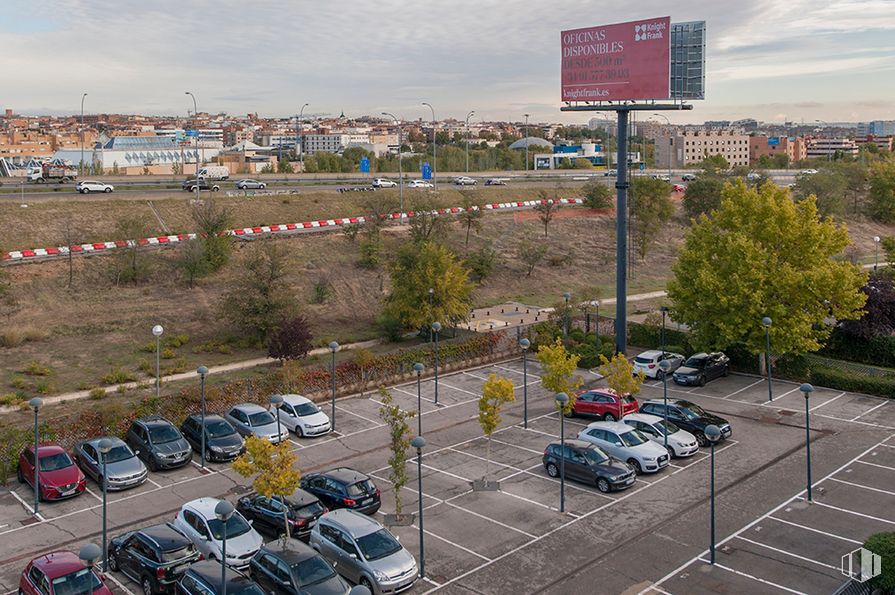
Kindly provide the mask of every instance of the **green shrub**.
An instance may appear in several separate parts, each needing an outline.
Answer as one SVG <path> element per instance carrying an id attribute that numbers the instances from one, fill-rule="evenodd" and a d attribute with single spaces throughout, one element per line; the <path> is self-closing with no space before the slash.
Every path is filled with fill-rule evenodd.
<path id="1" fill-rule="evenodd" d="M 464 260 L 464 264 L 470 271 L 470 277 L 476 281 L 482 281 L 492 274 L 498 263 L 499 257 L 496 251 L 489 245 L 487 245 L 467 255 Z"/>
<path id="2" fill-rule="evenodd" d="M 580 329 L 576 328 L 569 331 L 569 339 L 576 343 L 586 343 L 584 332 Z"/>
<path id="3" fill-rule="evenodd" d="M 218 353 L 223 354 L 232 354 L 233 350 L 232 349 L 229 345 L 225 344 L 220 344 L 217 348 Z"/>
<path id="4" fill-rule="evenodd" d="M 161 353 L 161 358 L 164 359 L 172 359 L 176 357 L 176 352 L 174 349 L 167 347 L 169 348 L 164 348 Z"/>
<path id="5" fill-rule="evenodd" d="M 403 338 L 403 326 L 398 319 L 387 315 L 383 313 L 378 316 L 376 321 L 382 335 L 390 342 L 400 342 Z"/>
<path id="6" fill-rule="evenodd" d="M 47 366 L 43 365 L 36 361 L 31 361 L 28 366 L 21 372 L 27 375 L 34 376 L 46 376 L 51 373 L 51 369 Z"/>
<path id="7" fill-rule="evenodd" d="M 77 390 L 88 390 L 91 386 L 89 382 L 85 381 L 80 381 L 76 387 Z"/>
<path id="8" fill-rule="evenodd" d="M 127 371 L 119 367 L 117 367 L 112 369 L 101 378 L 102 382 L 107 385 L 119 384 L 136 380 L 136 377 L 134 373 Z"/>
<path id="9" fill-rule="evenodd" d="M 312 291 L 311 302 L 313 304 L 324 304 L 331 296 L 332 292 L 332 288 L 328 280 L 322 278 L 315 283 Z"/>
<path id="10" fill-rule="evenodd" d="M 5 484 L 7 480 L 13 473 L 16 468 L 20 452 L 24 449 L 25 445 L 29 444 L 33 438 L 31 427 L 15 427 L 9 426 L 0 429 L 0 482 Z"/>
<path id="11" fill-rule="evenodd" d="M 37 393 L 44 395 L 48 394 L 51 390 L 51 385 L 49 379 L 41 378 L 35 382 L 34 388 Z"/>
<path id="12" fill-rule="evenodd" d="M 869 584 L 872 588 L 881 590 L 885 593 L 890 593 L 895 592 L 895 532 L 889 532 L 885 533 L 878 533 L 870 536 L 865 542 L 863 547 L 881 557 L 881 574 L 871 580 Z"/>
<path id="13" fill-rule="evenodd" d="M 25 378 L 21 377 L 15 377 L 11 380 L 10 384 L 13 388 L 20 389 L 24 390 L 28 388 L 28 383 Z"/>
<path id="14" fill-rule="evenodd" d="M 107 393 L 103 388 L 99 387 L 95 387 L 89 391 L 88 395 L 91 400 L 99 400 L 105 398 Z"/>
<path id="15" fill-rule="evenodd" d="M 157 345 L 155 341 L 149 341 L 143 348 L 143 350 L 149 353 L 155 353 L 156 351 Z"/>
<path id="16" fill-rule="evenodd" d="M 190 338 L 189 335 L 183 334 L 179 334 L 173 336 L 166 339 L 165 344 L 167 346 L 175 349 L 180 347 L 189 342 Z"/>
<path id="17" fill-rule="evenodd" d="M 571 348 L 571 352 L 580 356 L 578 367 L 584 369 L 589 369 L 594 368 L 600 365 L 599 354 L 595 345 L 582 343 Z"/>
<path id="18" fill-rule="evenodd" d="M 13 393 L 7 393 L 9 394 L 0 395 L 0 406 L 16 406 L 23 402 L 24 400 L 20 398 L 17 394 Z"/>
<path id="19" fill-rule="evenodd" d="M 153 370 L 153 366 L 151 362 L 147 359 L 141 359 L 138 365 L 138 369 L 143 372 L 147 374 L 152 374 Z"/>
<path id="20" fill-rule="evenodd" d="M 895 379 L 883 377 L 877 377 L 857 374 L 839 370 L 815 366 L 810 369 L 810 381 L 817 385 L 838 390 L 862 393 L 887 397 L 891 398 L 895 393 Z"/>

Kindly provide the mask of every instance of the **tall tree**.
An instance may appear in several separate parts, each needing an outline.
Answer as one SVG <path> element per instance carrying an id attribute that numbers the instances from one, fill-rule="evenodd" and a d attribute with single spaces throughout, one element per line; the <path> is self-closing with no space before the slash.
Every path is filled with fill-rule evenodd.
<path id="1" fill-rule="evenodd" d="M 875 220 L 884 223 L 895 223 L 895 162 L 876 163 L 871 170 L 868 208 L 870 216 Z"/>
<path id="2" fill-rule="evenodd" d="M 571 412 L 576 398 L 576 394 L 582 383 L 581 377 L 574 376 L 581 356 L 569 353 L 563 344 L 561 339 L 557 337 L 552 344 L 541 345 L 537 352 L 537 357 L 542 367 L 542 386 L 554 394 L 562 392 L 568 394 L 569 400 L 562 413 Z"/>
<path id="3" fill-rule="evenodd" d="M 827 319 L 847 320 L 858 318 L 866 296 L 860 292 L 867 276 L 856 266 L 837 258 L 849 243 L 846 227 L 820 217 L 813 197 L 794 204 L 787 190 L 770 185 L 749 189 L 741 180 L 725 186 L 720 209 L 707 216 L 701 216 L 686 234 L 684 244 L 673 267 L 674 277 L 668 284 L 668 295 L 672 302 L 671 315 L 674 320 L 689 326 L 693 343 L 705 348 L 723 348 L 742 343 L 751 353 L 760 354 L 765 347 L 765 330 L 760 321 L 766 315 L 773 320 L 770 332 L 774 350 L 779 353 L 801 353 L 819 350 L 831 331 Z"/>
<path id="4" fill-rule="evenodd" d="M 410 235 L 413 242 L 420 243 L 435 240 L 439 240 L 443 237 L 448 221 L 444 216 L 439 216 L 437 212 L 437 204 L 431 199 L 424 197 L 414 199 L 412 204 L 413 216 L 409 219 L 410 229 Z"/>
<path id="5" fill-rule="evenodd" d="M 848 181 L 845 176 L 837 171 L 824 169 L 813 175 L 802 175 L 797 178 L 794 189 L 794 195 L 799 200 L 803 200 L 810 196 L 815 196 L 818 210 L 820 216 L 839 216 L 844 215 L 848 188 Z"/>
<path id="6" fill-rule="evenodd" d="M 657 236 L 663 226 L 670 219 L 674 212 L 674 207 L 670 197 L 671 187 L 669 183 L 659 179 L 643 177 L 634 177 L 631 182 L 630 199 L 632 233 L 637 251 L 641 259 L 645 258 L 650 246 Z"/>
<path id="7" fill-rule="evenodd" d="M 495 374 L 490 374 L 482 389 L 482 394 L 478 402 L 478 420 L 487 439 L 486 473 L 482 483 L 487 483 L 490 472 L 491 450 L 491 438 L 494 432 L 502 421 L 501 414 L 502 407 L 506 404 L 515 400 L 515 392 L 513 382 L 506 378 L 500 377 Z"/>
<path id="8" fill-rule="evenodd" d="M 558 202 L 548 198 L 547 193 L 543 191 L 539 191 L 540 203 L 533 208 L 538 214 L 539 219 L 544 227 L 545 238 L 548 237 L 548 227 L 551 221 L 554 219 L 559 208 Z"/>
<path id="9" fill-rule="evenodd" d="M 231 246 L 231 238 L 227 233 L 232 217 L 229 209 L 218 204 L 215 199 L 210 197 L 199 200 L 191 200 L 191 216 L 197 228 L 198 240 L 202 245 L 205 259 L 208 264 L 207 271 L 216 271 L 226 264 L 229 258 Z"/>
<path id="10" fill-rule="evenodd" d="M 394 492 L 396 516 L 400 516 L 402 512 L 402 504 L 401 489 L 406 485 L 408 478 L 406 471 L 407 453 L 412 437 L 412 433 L 407 421 L 415 416 L 416 412 L 403 410 L 395 403 L 391 394 L 385 387 L 381 387 L 379 391 L 381 405 L 379 411 L 380 418 L 388 428 L 390 441 L 391 454 L 388 461 L 390 468 L 390 478 Z"/>
<path id="11" fill-rule="evenodd" d="M 720 176 L 704 175 L 688 183 L 682 203 L 686 213 L 691 219 L 703 214 L 707 214 L 720 207 L 721 201 L 721 195 L 724 184 L 723 180 Z"/>
<path id="12" fill-rule="evenodd" d="M 614 199 L 612 191 L 608 185 L 598 180 L 591 180 L 584 185 L 583 190 L 585 200 L 585 204 L 588 208 L 595 209 L 600 209 L 611 208 L 614 204 Z"/>

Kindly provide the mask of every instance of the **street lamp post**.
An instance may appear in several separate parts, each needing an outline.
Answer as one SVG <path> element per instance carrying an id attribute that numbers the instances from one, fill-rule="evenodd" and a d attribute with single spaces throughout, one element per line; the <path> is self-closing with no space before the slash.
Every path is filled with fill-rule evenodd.
<path id="1" fill-rule="evenodd" d="M 433 141 L 433 162 L 432 166 L 433 172 L 433 190 L 437 192 L 437 131 L 435 111 L 433 106 L 427 102 L 423 102 L 422 105 L 429 107 L 432 113 Z"/>
<path id="2" fill-rule="evenodd" d="M 83 175 L 84 171 L 84 101 L 88 93 L 83 93 L 81 100 L 80 125 L 80 162 L 79 173 Z"/>
<path id="3" fill-rule="evenodd" d="M 715 565 L 715 443 L 719 440 L 721 435 L 720 430 L 716 425 L 710 425 L 705 428 L 704 434 L 709 441 L 711 449 L 710 474 L 710 564 Z"/>
<path id="4" fill-rule="evenodd" d="M 668 418 L 667 395 L 667 376 L 671 366 L 670 362 L 664 358 L 659 364 L 663 385 L 663 444 L 666 450 L 668 450 Z M 671 453 L 669 453 L 669 460 L 671 457 Z"/>
<path id="5" fill-rule="evenodd" d="M 200 376 L 200 390 L 201 406 L 200 410 L 201 422 L 201 466 L 204 470 L 206 462 L 206 434 L 205 419 L 206 413 L 205 390 L 205 378 L 208 372 L 208 368 L 203 365 L 197 368 L 197 372 Z"/>
<path id="6" fill-rule="evenodd" d="M 299 121 L 297 125 L 296 136 L 296 154 L 300 153 L 299 160 L 300 158 L 300 169 L 302 174 L 304 173 L 303 164 L 303 157 L 304 151 L 301 145 L 301 139 L 303 136 L 303 129 L 301 123 L 303 115 L 303 109 L 310 104 L 306 103 L 300 108 Z"/>
<path id="7" fill-rule="evenodd" d="M 335 341 L 329 342 L 329 348 L 331 351 L 332 356 L 331 363 L 331 392 L 332 396 L 331 415 L 332 419 L 331 424 L 332 433 L 336 431 L 336 376 L 335 372 L 336 354 L 339 348 L 339 344 Z"/>
<path id="8" fill-rule="evenodd" d="M 40 476 L 39 469 L 40 465 L 39 450 L 39 425 L 38 420 L 39 410 L 43 403 L 42 399 L 35 397 L 28 401 L 29 406 L 34 412 L 34 448 L 33 452 L 34 458 L 34 505 L 33 510 L 35 516 L 39 513 L 40 490 Z"/>
<path id="9" fill-rule="evenodd" d="M 670 120 L 664 114 L 655 113 L 654 116 L 660 117 L 664 119 L 669 128 L 668 131 L 669 140 L 668 149 L 669 153 L 668 170 L 669 182 L 671 181 L 672 171 L 672 141 L 671 127 Z"/>
<path id="10" fill-rule="evenodd" d="M 98 560 L 103 556 L 99 546 L 93 543 L 86 543 L 79 551 L 78 555 L 80 560 L 84 565 L 86 567 L 92 570 L 97 560 Z"/>
<path id="11" fill-rule="evenodd" d="M 528 172 L 529 156 L 528 128 L 529 118 L 530 114 L 527 113 L 523 115 L 526 117 L 525 124 L 525 171 Z"/>
<path id="12" fill-rule="evenodd" d="M 878 236 L 874 236 L 873 239 L 875 243 L 875 255 L 874 270 L 878 270 L 879 254 L 879 249 L 881 238 Z"/>
<path id="13" fill-rule="evenodd" d="M 107 523 L 107 496 L 108 488 L 107 465 L 107 456 L 113 445 L 112 441 L 108 438 L 103 438 L 98 445 L 98 449 L 102 459 L 102 546 L 103 568 L 104 573 L 108 571 Z"/>
<path id="14" fill-rule="evenodd" d="M 418 410 L 417 414 L 418 420 L 418 435 L 422 435 L 422 422 L 421 399 L 421 374 L 424 368 L 423 364 L 419 362 L 413 364 L 413 369 L 417 375 Z"/>
<path id="15" fill-rule="evenodd" d="M 402 129 L 397 117 L 389 112 L 382 112 L 383 115 L 391 117 L 394 121 L 398 131 L 398 153 L 399 175 L 399 186 L 400 208 L 400 212 L 404 213 L 404 192 L 402 156 Z"/>
<path id="16" fill-rule="evenodd" d="M 814 389 L 812 385 L 808 383 L 804 383 L 800 385 L 800 391 L 803 392 L 805 400 L 805 408 L 806 418 L 805 422 L 806 430 L 806 450 L 807 472 L 807 483 L 806 487 L 807 491 L 807 498 L 808 502 L 813 502 L 812 495 L 812 490 L 810 446 L 809 402 L 809 398 Z"/>
<path id="17" fill-rule="evenodd" d="M 568 335 L 569 331 L 569 303 L 571 296 L 570 292 L 567 291 L 562 294 L 565 302 L 565 309 L 563 315 L 563 320 L 564 324 L 563 329 L 563 338 L 566 339 Z"/>
<path id="18" fill-rule="evenodd" d="M 466 117 L 466 172 L 468 175 L 469 171 L 469 121 L 470 117 L 474 115 L 475 111 L 470 111 Z"/>
<path id="19" fill-rule="evenodd" d="M 437 321 L 431 324 L 431 326 L 434 336 L 434 401 L 435 405 L 438 405 L 438 376 L 439 356 L 438 341 L 439 333 L 443 326 Z"/>
<path id="20" fill-rule="evenodd" d="M 770 346 L 769 329 L 772 324 L 772 319 L 768 316 L 763 317 L 761 322 L 765 329 L 766 340 L 765 363 L 767 375 L 768 397 L 768 402 L 772 402 L 772 377 L 770 353 Z"/>
<path id="21" fill-rule="evenodd" d="M 426 441 L 423 436 L 419 435 L 411 440 L 411 446 L 416 449 L 417 454 L 418 488 L 419 516 L 420 565 L 420 578 L 425 578 L 425 563 L 424 540 L 423 515 L 424 510 L 423 505 L 422 463 L 422 449 L 426 446 Z"/>
<path id="22" fill-rule="evenodd" d="M 157 400 L 160 399 L 160 338 L 164 331 L 164 328 L 160 325 L 155 325 L 152 329 L 152 333 L 156 338 L 156 396 Z"/>
<path id="23" fill-rule="evenodd" d="M 564 470 L 565 453 L 564 448 L 564 417 L 565 419 L 564 409 L 569 400 L 568 394 L 561 392 L 555 395 L 555 400 L 559 408 L 560 426 L 560 442 L 561 446 L 560 451 L 560 513 L 564 512 L 564 505 L 565 501 L 564 492 L 564 481 L 565 477 Z"/>
<path id="24" fill-rule="evenodd" d="M 520 346 L 522 350 L 523 368 L 523 428 L 527 429 L 528 425 L 527 396 L 527 352 L 530 347 L 530 341 L 526 338 L 520 339 Z"/>
<path id="25" fill-rule="evenodd" d="M 221 571 L 222 595 L 226 595 L 227 590 L 226 581 L 226 567 L 227 569 L 226 556 L 227 524 L 234 512 L 234 507 L 228 500 L 221 500 L 215 505 L 214 513 L 222 525 Z"/>
<path id="26" fill-rule="evenodd" d="M 199 181 L 199 170 L 200 166 L 199 153 L 199 140 L 198 117 L 197 101 L 193 93 L 188 91 L 184 94 L 190 95 L 194 104 L 194 116 L 197 125 L 195 130 L 196 134 L 196 179 L 197 197 L 199 197 L 201 193 L 201 189 Z"/>
<path id="27" fill-rule="evenodd" d="M 269 400 L 271 405 L 275 407 L 276 411 L 277 427 L 278 432 L 277 437 L 278 443 L 282 441 L 281 435 L 282 436 L 280 416 L 280 407 L 284 400 L 282 396 L 278 394 L 273 394 Z"/>

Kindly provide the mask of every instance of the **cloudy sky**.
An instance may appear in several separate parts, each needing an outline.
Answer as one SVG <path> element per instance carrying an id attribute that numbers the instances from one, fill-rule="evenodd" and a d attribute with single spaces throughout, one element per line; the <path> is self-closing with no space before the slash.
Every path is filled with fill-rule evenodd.
<path id="1" fill-rule="evenodd" d="M 305 113 L 377 114 L 387 110 L 407 119 L 430 118 L 421 101 L 432 102 L 439 117 L 464 118 L 469 110 L 477 111 L 473 119 L 521 120 L 521 113 L 531 113 L 533 121 L 586 121 L 588 114 L 560 114 L 560 30 L 670 15 L 672 22 L 706 19 L 708 32 L 707 99 L 696 103 L 694 111 L 671 118 L 679 122 L 752 117 L 770 121 L 849 121 L 895 118 L 895 0 L 680 0 L 676 2 L 615 0 L 544 2 L 529 0 L 380 0 L 373 2 L 338 0 L 3 0 L 0 15 L 0 53 L 4 62 L 0 108 L 13 108 L 18 113 L 78 113 L 81 94 L 87 92 L 85 112 L 184 114 L 193 106 L 185 91 L 195 93 L 202 111 L 284 116 L 296 113 L 304 102 L 310 104 Z"/>

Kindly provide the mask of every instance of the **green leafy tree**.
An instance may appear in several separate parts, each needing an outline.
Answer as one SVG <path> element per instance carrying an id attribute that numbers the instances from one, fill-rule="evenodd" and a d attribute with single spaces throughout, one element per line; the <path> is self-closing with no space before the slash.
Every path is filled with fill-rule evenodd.
<path id="1" fill-rule="evenodd" d="M 641 369 L 634 373 L 633 365 L 623 353 L 616 353 L 610 360 L 600 353 L 599 358 L 601 362 L 599 372 L 604 378 L 608 387 L 620 396 L 629 395 L 636 395 L 640 391 L 646 376 Z M 619 409 L 616 418 L 620 420 L 623 416 L 623 403 L 619 398 Z"/>
<path id="2" fill-rule="evenodd" d="M 614 205 L 613 194 L 609 186 L 597 180 L 591 180 L 584 185 L 583 190 L 585 201 L 585 206 L 592 209 L 601 209 L 610 208 Z"/>
<path id="3" fill-rule="evenodd" d="M 724 156 L 720 154 L 716 154 L 714 155 L 708 155 L 700 162 L 699 166 L 705 174 L 712 175 L 728 170 L 730 168 L 730 164 Z"/>
<path id="4" fill-rule="evenodd" d="M 638 254 L 641 259 L 645 258 L 650 246 L 658 234 L 674 213 L 674 206 L 671 200 L 671 185 L 663 180 L 644 177 L 636 177 L 632 179 L 630 192 L 631 202 L 631 216 L 632 234 Z"/>
<path id="5" fill-rule="evenodd" d="M 471 297 L 473 285 L 469 280 L 469 271 L 447 247 L 431 242 L 426 242 L 420 245 L 406 244 L 399 249 L 391 269 L 392 290 L 387 297 L 383 312 L 387 318 L 398 321 L 406 328 L 423 328 L 437 320 L 453 325 L 467 318 L 471 308 Z M 430 305 L 429 288 L 434 290 Z"/>
<path id="6" fill-rule="evenodd" d="M 863 547 L 881 557 L 881 563 L 880 574 L 870 580 L 869 585 L 874 589 L 878 589 L 880 593 L 891 593 L 895 592 L 895 532 L 886 532 L 873 534 L 864 542 Z"/>
<path id="7" fill-rule="evenodd" d="M 449 221 L 443 216 L 439 216 L 437 212 L 437 206 L 435 202 L 427 198 L 415 198 L 412 203 L 413 217 L 409 218 L 410 228 L 410 237 L 413 242 L 418 243 L 441 239 L 445 235 L 446 227 Z"/>
<path id="8" fill-rule="evenodd" d="M 502 421 L 501 414 L 502 407 L 506 404 L 515 400 L 515 392 L 513 382 L 506 378 L 500 377 L 495 374 L 490 374 L 482 389 L 482 394 L 478 402 L 478 420 L 487 439 L 486 472 L 482 482 L 487 483 L 490 473 L 491 451 L 491 438 L 494 432 Z"/>
<path id="9" fill-rule="evenodd" d="M 686 235 L 684 245 L 673 268 L 674 278 L 668 283 L 668 295 L 672 302 L 671 315 L 674 320 L 689 326 L 693 344 L 705 348 L 722 348 L 741 343 L 753 354 L 762 353 L 765 344 L 764 329 L 759 321 L 766 316 L 772 317 L 771 340 L 777 353 L 803 353 L 819 350 L 833 328 L 824 321 L 829 319 L 848 320 L 858 318 L 866 296 L 860 290 L 867 278 L 857 266 L 837 258 L 849 243 L 848 233 L 845 227 L 820 218 L 813 197 L 794 204 L 786 190 L 768 184 L 756 189 L 737 181 L 724 187 L 721 209 L 696 221 Z"/>
<path id="10" fill-rule="evenodd" d="M 890 236 L 881 238 L 881 246 L 885 254 L 885 262 L 891 265 L 895 265 L 895 236 Z"/>
<path id="11" fill-rule="evenodd" d="M 177 250 L 177 255 L 174 262 L 175 266 L 180 272 L 190 289 L 194 288 L 194 283 L 196 279 L 204 275 L 210 271 L 210 265 L 206 259 L 204 243 L 198 240 L 193 240 L 182 243 Z"/>
<path id="12" fill-rule="evenodd" d="M 576 398 L 576 394 L 582 383 L 581 377 L 574 376 L 581 356 L 569 353 L 563 344 L 561 339 L 557 337 L 552 344 L 540 345 L 537 352 L 537 357 L 542 367 L 542 386 L 553 394 L 562 392 L 567 394 L 569 399 L 562 413 L 568 413 L 572 411 Z"/>
<path id="13" fill-rule="evenodd" d="M 845 212 L 846 198 L 848 187 L 848 181 L 844 175 L 836 171 L 830 170 L 822 170 L 815 174 L 799 176 L 794 187 L 794 195 L 799 200 L 803 200 L 810 196 L 815 196 L 818 210 L 821 216 L 842 216 Z"/>
<path id="14" fill-rule="evenodd" d="M 785 169 L 789 167 L 790 161 L 789 155 L 783 153 L 779 153 L 774 155 L 771 160 L 771 167 L 775 169 Z"/>
<path id="15" fill-rule="evenodd" d="M 277 497 L 281 501 L 290 496 L 299 488 L 301 473 L 296 469 L 297 457 L 291 449 L 291 443 L 285 440 L 275 445 L 265 440 L 250 435 L 245 442 L 246 451 L 233 462 L 233 469 L 240 475 L 247 478 L 254 476 L 252 487 L 259 494 L 269 499 Z M 288 507 L 283 507 L 284 538 L 283 543 L 290 537 L 290 529 L 288 519 Z"/>
<path id="16" fill-rule="evenodd" d="M 543 242 L 537 242 L 523 238 L 517 246 L 516 254 L 518 259 L 525 264 L 527 268 L 526 273 L 526 277 L 530 277 L 535 267 L 542 262 L 547 252 L 548 248 L 547 244 Z"/>
<path id="17" fill-rule="evenodd" d="M 704 175 L 688 183 L 682 202 L 686 214 L 691 218 L 695 218 L 703 214 L 707 214 L 720 207 L 721 201 L 721 195 L 724 184 L 723 179 L 717 176 Z"/>
<path id="18" fill-rule="evenodd" d="M 877 164 L 872 168 L 869 181 L 870 185 L 868 205 L 869 215 L 875 220 L 882 223 L 895 223 L 895 162 Z"/>
<path id="19" fill-rule="evenodd" d="M 554 219 L 559 208 L 559 203 L 547 197 L 547 193 L 543 191 L 539 191 L 540 203 L 533 208 L 538 214 L 539 219 L 544 227 L 545 238 L 548 237 L 548 227 L 551 221 Z"/>
<path id="20" fill-rule="evenodd" d="M 468 248 L 470 232 L 474 230 L 477 232 L 481 231 L 482 221 L 484 213 L 477 195 L 470 193 L 466 193 L 463 197 L 462 208 L 464 209 L 458 214 L 457 218 L 461 225 L 465 227 L 465 247 Z"/>
<path id="21" fill-rule="evenodd" d="M 191 216 L 197 228 L 198 240 L 202 246 L 204 257 L 208 265 L 206 273 L 216 271 L 228 262 L 231 248 L 231 238 L 227 233 L 232 217 L 229 209 L 221 206 L 212 198 L 205 198 L 191 201 Z"/>
<path id="22" fill-rule="evenodd" d="M 391 454 L 389 458 L 390 473 L 389 478 L 393 487 L 395 502 L 395 514 L 399 517 L 402 513 L 402 504 L 401 489 L 408 483 L 408 477 L 406 472 L 407 454 L 412 438 L 412 433 L 407 421 L 415 416 L 416 412 L 403 410 L 395 403 L 391 394 L 385 387 L 380 387 L 379 392 L 381 404 L 379 411 L 380 418 L 389 430 Z"/>
<path id="23" fill-rule="evenodd" d="M 293 167 L 291 162 L 285 158 L 277 161 L 277 173 L 293 173 L 294 171 Z"/>

